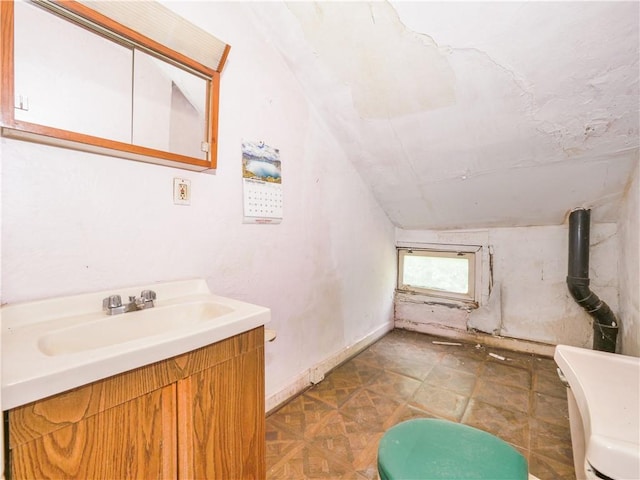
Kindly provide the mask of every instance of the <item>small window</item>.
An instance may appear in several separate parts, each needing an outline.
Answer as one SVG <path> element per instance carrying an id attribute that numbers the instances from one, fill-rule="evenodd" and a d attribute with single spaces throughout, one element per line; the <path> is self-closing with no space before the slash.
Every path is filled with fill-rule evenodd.
<path id="1" fill-rule="evenodd" d="M 475 301 L 475 252 L 466 252 L 400 248 L 398 252 L 398 290 L 443 298 L 466 301 Z"/>

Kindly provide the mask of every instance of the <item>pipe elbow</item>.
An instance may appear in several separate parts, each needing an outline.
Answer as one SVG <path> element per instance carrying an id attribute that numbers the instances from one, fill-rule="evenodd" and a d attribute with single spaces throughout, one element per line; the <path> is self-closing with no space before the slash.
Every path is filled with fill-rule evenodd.
<path id="1" fill-rule="evenodd" d="M 606 326 L 616 326 L 618 321 L 608 305 L 604 302 L 594 293 L 589 289 L 589 280 L 580 278 L 571 277 L 567 277 L 567 284 L 569 292 L 576 302 L 580 306 L 591 315 L 598 324 Z"/>
<path id="2" fill-rule="evenodd" d="M 582 305 L 582 303 L 588 299 L 592 294 L 592 293 L 589 287 L 589 279 L 573 277 L 568 276 L 566 281 L 568 289 L 571 295 L 575 301 Z"/>

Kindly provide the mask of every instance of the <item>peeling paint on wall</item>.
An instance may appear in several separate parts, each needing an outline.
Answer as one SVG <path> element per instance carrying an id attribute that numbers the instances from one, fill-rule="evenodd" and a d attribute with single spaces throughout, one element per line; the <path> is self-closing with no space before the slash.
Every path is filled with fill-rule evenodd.
<path id="1" fill-rule="evenodd" d="M 623 190 L 638 158 L 639 38 L 640 6 L 635 2 L 470 2 L 391 2 L 252 3 L 255 10 L 310 99 L 395 225 L 407 229 L 431 229 L 438 230 L 563 224 L 565 211 L 576 206 L 594 207 L 594 223 L 611 223 L 617 221 Z"/>
<path id="2" fill-rule="evenodd" d="M 559 226 L 487 229 L 487 231 L 418 231 L 396 230 L 396 243 L 445 240 L 449 243 L 462 243 L 462 239 L 480 241 L 488 249 L 490 244 L 493 255 L 482 260 L 487 262 L 492 258 L 495 287 L 492 294 L 482 302 L 479 309 L 461 313 L 440 309 L 436 310 L 430 305 L 408 305 L 403 297 L 396 295 L 396 326 L 408 321 L 464 331 L 479 331 L 512 338 L 551 344 L 565 344 L 590 348 L 592 337 L 591 317 L 573 301 L 566 286 L 568 243 L 568 225 Z M 609 304 L 614 312 L 618 312 L 618 273 L 616 244 L 618 237 L 615 224 L 593 224 L 591 231 L 591 281 L 601 298 Z M 484 278 L 482 290 L 488 289 L 489 278 Z M 483 264 L 483 270 L 489 269 Z"/>
<path id="3" fill-rule="evenodd" d="M 441 304 L 408 301 L 406 296 L 401 295 L 397 297 L 395 304 L 395 312 L 396 326 L 402 322 L 407 322 L 419 324 L 428 324 L 444 326 L 448 328 L 460 330 L 466 330 L 466 325 L 469 314 L 469 309 L 461 308 L 456 308 Z"/>
<path id="4" fill-rule="evenodd" d="M 621 323 L 619 340 L 621 353 L 640 357 L 640 253 L 638 249 L 640 242 L 640 159 L 636 166 L 635 172 L 627 187 L 618 225 L 619 234 L 618 245 L 619 256 L 618 261 L 620 290 L 619 295 L 620 304 L 618 317 Z"/>
<path id="5" fill-rule="evenodd" d="M 475 330 L 490 334 L 499 335 L 503 325 L 501 297 L 501 284 L 496 284 L 493 288 L 486 305 L 480 307 L 476 310 L 471 311 L 469 317 L 467 324 L 467 329 Z"/>
<path id="6" fill-rule="evenodd" d="M 444 107 L 455 103 L 455 77 L 446 55 L 429 36 L 416 33 L 404 27 L 393 7 L 386 2 L 291 2 L 286 5 L 300 22 L 306 38 L 321 61 L 327 64 L 339 79 L 350 87 L 354 106 L 363 118 L 379 118 L 400 116 Z"/>

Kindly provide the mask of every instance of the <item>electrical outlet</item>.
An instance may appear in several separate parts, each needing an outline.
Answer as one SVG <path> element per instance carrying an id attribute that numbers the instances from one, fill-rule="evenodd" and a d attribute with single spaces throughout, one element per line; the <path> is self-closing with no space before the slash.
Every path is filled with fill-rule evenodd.
<path id="1" fill-rule="evenodd" d="M 309 376 L 310 383 L 315 384 L 313 385 L 320 383 L 325 377 L 324 373 L 321 369 L 320 367 L 315 367 L 310 369 Z"/>
<path id="2" fill-rule="evenodd" d="M 174 204 L 179 205 L 190 205 L 191 191 L 191 184 L 190 180 L 181 178 L 174 178 L 174 188 L 173 190 Z"/>

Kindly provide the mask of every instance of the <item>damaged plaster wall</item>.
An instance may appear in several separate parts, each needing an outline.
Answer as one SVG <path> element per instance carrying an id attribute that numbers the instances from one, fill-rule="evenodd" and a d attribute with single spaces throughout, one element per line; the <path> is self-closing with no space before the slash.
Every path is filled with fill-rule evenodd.
<path id="1" fill-rule="evenodd" d="M 502 228 L 487 229 L 484 233 L 486 240 L 482 248 L 491 248 L 493 252 L 493 295 L 483 299 L 478 310 L 458 309 L 437 305 L 417 304 L 401 295 L 396 295 L 395 317 L 397 326 L 406 326 L 410 323 L 439 325 L 444 328 L 461 331 L 473 329 L 496 335 L 550 344 L 565 344 L 590 348 L 592 341 L 591 317 L 571 298 L 566 286 L 568 247 L 568 224 L 560 226 Z M 617 225 L 609 224 L 592 224 L 591 231 L 590 273 L 592 288 L 614 311 L 618 311 L 617 254 Z M 396 242 L 461 243 L 483 237 L 482 232 L 452 231 L 425 231 L 396 229 Z M 485 275 L 483 289 L 488 280 Z"/>
<path id="2" fill-rule="evenodd" d="M 518 229 L 495 229 L 491 234 L 491 240 L 496 252 L 494 273 L 503 283 L 503 322 L 502 335 L 555 344 L 565 344 L 591 348 L 592 342 L 592 318 L 571 298 L 566 285 L 568 254 L 568 224 L 556 227 L 541 227 Z M 618 311 L 617 255 L 616 240 L 616 224 L 591 224 L 590 273 L 591 287 L 611 308 L 614 312 Z"/>
<path id="3" fill-rule="evenodd" d="M 639 127 L 638 102 L 638 63 L 640 6 L 631 2 L 415 2 L 391 2 L 407 30 L 429 35 L 447 57 L 456 77 L 456 104 L 418 116 L 390 119 L 408 163 L 412 164 L 419 195 L 401 202 L 391 189 L 381 203 L 397 207 L 390 218 L 404 228 L 449 229 L 562 224 L 566 210 L 576 205 L 592 205 L 594 222 L 616 222 L 619 203 L 638 157 Z M 544 185 L 545 202 L 522 200 L 535 198 Z"/>
<path id="4" fill-rule="evenodd" d="M 407 229 L 459 229 L 562 224 L 567 210 L 580 205 L 597 206 L 592 217 L 596 223 L 617 222 L 617 209 L 638 154 L 638 44 L 638 5 L 633 2 L 359 2 L 256 2 L 251 5 L 309 97 L 395 225 Z M 543 187 L 546 201 L 535 201 Z"/>
<path id="5" fill-rule="evenodd" d="M 318 56 L 322 57 L 341 82 L 349 86 L 353 99 L 353 104 L 359 115 L 365 118 L 386 118 L 449 106 L 455 102 L 454 74 L 446 58 L 431 38 L 414 34 L 406 29 L 389 3 L 385 2 L 368 3 L 364 2 L 289 2 L 288 7 L 298 20 L 306 38 Z M 354 55 L 345 45 L 360 46 L 358 55 Z M 389 89 L 388 85 L 395 84 L 403 80 L 403 89 Z M 408 73 L 408 77 L 403 79 L 397 78 L 400 73 Z M 327 32 L 335 33 L 327 36 Z"/>
<path id="6" fill-rule="evenodd" d="M 628 187 L 626 195 L 620 211 L 620 218 L 618 223 L 619 235 L 619 257 L 618 261 L 620 280 L 620 306 L 618 318 L 621 324 L 619 334 L 620 352 L 627 355 L 640 356 L 640 241 L 640 186 L 639 181 L 640 159 Z"/>

